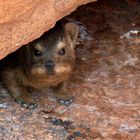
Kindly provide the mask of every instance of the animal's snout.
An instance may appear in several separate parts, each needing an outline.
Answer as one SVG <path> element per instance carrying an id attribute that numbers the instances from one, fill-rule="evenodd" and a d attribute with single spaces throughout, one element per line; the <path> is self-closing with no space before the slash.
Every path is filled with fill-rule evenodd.
<path id="1" fill-rule="evenodd" d="M 54 70 L 55 66 L 54 62 L 52 60 L 48 60 L 48 62 L 47 60 L 45 66 L 48 72 L 52 72 Z"/>

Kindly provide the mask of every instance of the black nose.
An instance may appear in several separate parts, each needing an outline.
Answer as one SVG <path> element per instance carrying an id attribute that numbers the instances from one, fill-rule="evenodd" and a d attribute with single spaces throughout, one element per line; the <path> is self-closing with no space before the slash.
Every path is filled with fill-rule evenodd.
<path id="1" fill-rule="evenodd" d="M 50 72 L 54 70 L 55 66 L 54 62 L 52 60 L 48 60 L 45 65 L 46 69 Z"/>

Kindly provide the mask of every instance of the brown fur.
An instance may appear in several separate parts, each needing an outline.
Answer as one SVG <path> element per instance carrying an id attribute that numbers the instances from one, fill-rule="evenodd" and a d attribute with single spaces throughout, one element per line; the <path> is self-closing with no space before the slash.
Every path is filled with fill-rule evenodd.
<path id="1" fill-rule="evenodd" d="M 55 94 L 58 99 L 67 99 L 68 94 L 67 93 L 66 87 L 66 83 L 68 80 L 74 65 L 75 59 L 75 55 L 74 48 L 76 41 L 78 30 L 78 26 L 73 23 L 68 23 L 62 26 L 58 22 L 54 28 L 50 30 L 38 39 L 24 46 L 20 49 L 14 54 L 14 58 L 11 65 L 4 67 L 1 74 L 2 79 L 5 85 L 8 89 L 14 99 L 24 107 L 31 109 L 35 109 L 36 105 L 33 100 L 30 96 L 28 89 L 28 87 L 31 87 L 40 89 L 48 87 L 54 87 Z M 54 68 L 51 67 L 52 63 L 47 62 L 51 60 L 54 64 Z M 64 52 L 65 49 L 65 54 Z M 16 60 L 17 62 L 14 61 Z"/>

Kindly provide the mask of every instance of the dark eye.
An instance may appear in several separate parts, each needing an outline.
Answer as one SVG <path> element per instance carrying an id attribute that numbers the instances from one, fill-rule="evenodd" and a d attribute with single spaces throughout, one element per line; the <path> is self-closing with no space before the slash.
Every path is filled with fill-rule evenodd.
<path id="1" fill-rule="evenodd" d="M 65 49 L 63 48 L 61 49 L 60 49 L 58 53 L 60 54 L 58 55 L 64 55 L 65 53 Z"/>
<path id="2" fill-rule="evenodd" d="M 43 54 L 41 52 L 36 49 L 34 51 L 34 55 L 37 56 L 41 56 Z"/>

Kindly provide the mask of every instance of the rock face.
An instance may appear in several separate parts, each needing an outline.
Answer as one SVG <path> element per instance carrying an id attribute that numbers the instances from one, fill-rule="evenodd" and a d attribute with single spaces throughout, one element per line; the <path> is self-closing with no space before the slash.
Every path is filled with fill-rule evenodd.
<path id="1" fill-rule="evenodd" d="M 97 0 L 35 0 L 23 0 L 25 1 L 19 0 L 10 1 L 12 0 L 5 0 L 7 1 L 0 0 L 0 60 L 8 54 L 16 50 L 23 45 L 37 38 L 50 28 L 53 27 L 56 22 L 57 21 L 63 17 L 67 15 L 76 9 L 79 5 L 86 4 L 86 3 L 95 1 Z"/>
<path id="2" fill-rule="evenodd" d="M 140 4 L 135 3 L 133 8 L 126 3 L 122 3 L 122 0 L 110 1 L 102 0 L 79 7 L 75 12 L 65 18 L 68 20 L 76 22 L 79 26 L 79 34 L 76 48 L 76 65 L 70 80 L 69 93 L 73 96 L 74 102 L 68 106 L 61 105 L 55 100 L 54 95 L 50 89 L 39 91 L 32 91 L 32 95 L 39 107 L 33 111 L 32 111 L 21 108 L 11 97 L 0 81 L 0 140 L 140 140 Z"/>

